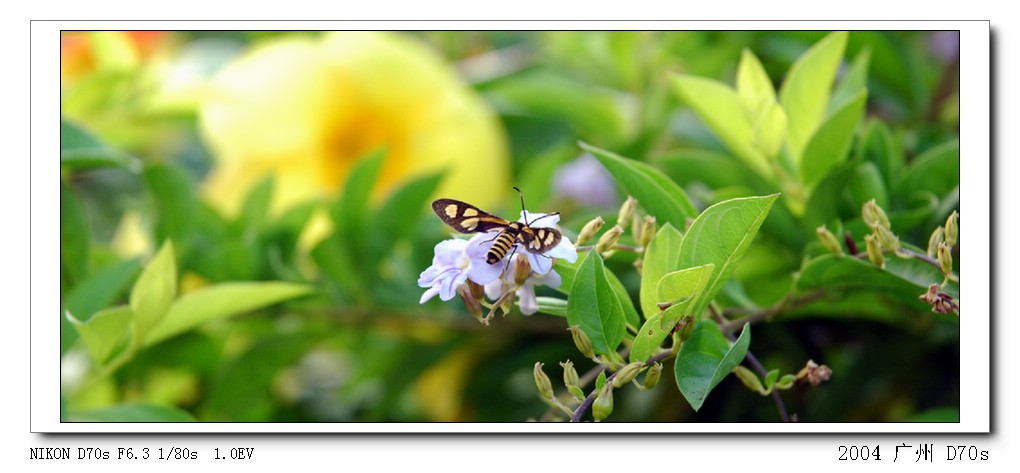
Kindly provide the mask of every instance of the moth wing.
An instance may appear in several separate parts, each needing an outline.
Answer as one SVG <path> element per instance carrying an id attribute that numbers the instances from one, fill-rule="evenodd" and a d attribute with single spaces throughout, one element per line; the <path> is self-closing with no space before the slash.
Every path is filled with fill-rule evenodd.
<path id="1" fill-rule="evenodd" d="M 482 210 L 475 206 L 458 200 L 445 198 L 435 200 L 432 204 L 432 208 L 436 215 L 445 223 L 456 230 L 465 233 L 487 232 L 495 230 L 503 230 L 511 223 L 507 220 L 493 215 Z"/>

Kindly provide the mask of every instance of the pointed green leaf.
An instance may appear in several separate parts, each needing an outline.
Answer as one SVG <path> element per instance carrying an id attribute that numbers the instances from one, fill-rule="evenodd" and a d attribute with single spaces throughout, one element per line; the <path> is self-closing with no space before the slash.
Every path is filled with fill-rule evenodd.
<path id="1" fill-rule="evenodd" d="M 762 115 L 775 102 L 776 96 L 772 82 L 758 58 L 749 49 L 743 49 L 736 75 L 736 90 L 750 123 L 754 122 L 756 118 Z"/>
<path id="2" fill-rule="evenodd" d="M 413 222 L 415 218 L 427 212 L 429 197 L 433 195 L 443 176 L 441 173 L 432 173 L 410 181 L 396 190 L 373 216 L 374 231 L 375 235 L 370 245 L 377 258 L 381 258 L 391 251 L 395 242 L 399 239 L 407 236 L 406 228 L 409 222 Z"/>
<path id="3" fill-rule="evenodd" d="M 655 304 L 660 301 L 657 297 L 656 289 L 660 278 L 664 275 L 680 268 L 679 264 L 682 235 L 672 224 L 666 222 L 658 231 L 646 248 L 642 264 L 642 278 L 639 292 L 641 308 L 645 319 L 661 311 Z"/>
<path id="4" fill-rule="evenodd" d="M 649 317 L 645 322 L 638 330 L 631 348 L 631 352 L 629 358 L 631 362 L 645 361 L 655 354 L 663 342 L 670 334 L 673 326 L 663 327 L 662 321 L 663 313 L 658 313 Z"/>
<path id="5" fill-rule="evenodd" d="M 236 221 L 237 226 L 249 232 L 258 232 L 265 226 L 268 218 L 269 210 L 275 186 L 275 181 L 273 175 L 268 175 L 249 190 Z"/>
<path id="6" fill-rule="evenodd" d="M 63 301 L 64 309 L 72 314 L 80 320 L 88 320 L 99 310 L 112 304 L 118 296 L 133 280 L 139 269 L 140 265 L 138 259 L 131 259 L 100 268 L 94 271 L 76 285 L 66 296 Z M 77 339 L 77 332 L 68 332 L 69 324 L 67 320 L 62 317 L 61 338 L 61 354 Z"/>
<path id="7" fill-rule="evenodd" d="M 751 146 L 753 120 L 747 115 L 741 96 L 733 89 L 721 82 L 698 77 L 683 75 L 673 75 L 671 78 L 674 91 L 681 101 L 689 105 L 732 153 L 760 173 L 769 173 L 770 169 L 762 156 Z"/>
<path id="8" fill-rule="evenodd" d="M 582 143 L 581 147 L 592 154 L 606 167 L 626 193 L 636 198 L 643 209 L 655 217 L 660 224 L 670 223 L 679 228 L 684 228 L 687 219 L 695 216 L 697 211 L 682 188 L 663 174 L 660 170 L 654 168 L 645 163 L 625 158 L 610 152 Z"/>
<path id="9" fill-rule="evenodd" d="M 834 90 L 829 104 L 828 113 L 830 115 L 850 101 L 854 99 L 860 92 L 866 90 L 870 58 L 870 49 L 865 48 L 859 52 L 845 72 Z"/>
<path id="10" fill-rule="evenodd" d="M 779 194 L 766 196 L 731 199 L 714 205 L 705 210 L 692 224 L 682 242 L 680 254 L 680 267 L 689 268 L 710 264 L 714 265 L 713 274 L 697 304 L 691 307 L 689 314 L 698 315 L 715 296 L 732 275 L 737 262 L 751 244 Z"/>
<path id="11" fill-rule="evenodd" d="M 763 156 L 771 161 L 777 158 L 779 152 L 784 139 L 787 126 L 787 119 L 785 113 L 782 108 L 778 103 L 772 103 L 757 119 L 754 124 L 752 131 L 751 145 Z M 771 169 L 765 175 L 766 176 L 771 176 Z"/>
<path id="12" fill-rule="evenodd" d="M 190 413 L 174 407 L 148 404 L 124 404 L 93 410 L 72 412 L 68 413 L 66 421 L 71 422 L 142 422 L 153 423 L 176 422 L 195 422 L 196 420 Z"/>
<path id="13" fill-rule="evenodd" d="M 634 305 L 626 288 L 618 278 L 612 271 L 606 271 L 605 274 L 610 286 L 617 298 L 623 311 L 624 317 L 626 324 L 633 328 L 637 328 L 641 323 L 641 318 Z"/>
<path id="14" fill-rule="evenodd" d="M 131 308 L 127 306 L 120 306 L 112 308 L 105 309 L 95 313 L 91 318 L 84 322 L 79 320 L 69 312 L 64 313 L 66 318 L 76 330 L 88 349 L 93 360 L 97 365 L 102 366 L 107 362 L 114 353 L 116 349 L 123 345 L 130 330 L 133 314 Z"/>
<path id="15" fill-rule="evenodd" d="M 707 287 L 712 280 L 715 268 L 715 264 L 709 263 L 704 265 L 671 272 L 663 276 L 658 282 L 656 292 L 658 301 L 672 303 L 663 313 L 662 324 L 671 328 L 683 315 L 698 315 L 691 309 L 705 306 L 709 302 L 705 300 Z"/>
<path id="16" fill-rule="evenodd" d="M 851 143 L 864 112 L 867 96 L 867 90 L 862 90 L 842 107 L 828 117 L 812 136 L 804 150 L 800 167 L 802 182 L 811 187 L 821 180 L 829 171 L 845 160 L 850 148 Z"/>
<path id="17" fill-rule="evenodd" d="M 176 295 L 177 287 L 177 274 L 173 244 L 168 239 L 144 268 L 132 288 L 129 299 L 129 304 L 134 313 L 135 323 L 135 334 L 136 340 L 143 340 L 148 334 L 150 330 L 162 320 Z"/>
<path id="18" fill-rule="evenodd" d="M 745 324 L 736 342 L 731 345 L 715 323 L 704 319 L 696 325 L 691 334 L 679 350 L 674 367 L 678 388 L 695 411 L 700 409 L 711 390 L 743 360 L 746 355 L 750 341 L 749 324 Z"/>
<path id="19" fill-rule="evenodd" d="M 206 287 L 184 295 L 174 302 L 163 321 L 154 328 L 145 340 L 147 346 L 195 328 L 207 322 L 253 311 L 273 304 L 309 293 L 311 288 L 305 285 L 275 281 L 273 282 L 242 282 L 224 283 Z"/>
<path id="20" fill-rule="evenodd" d="M 844 51 L 848 36 L 847 32 L 833 32 L 807 50 L 791 67 L 780 89 L 780 100 L 788 120 L 788 139 L 795 163 L 800 163 L 801 154 L 811 137 L 822 121 L 829 103 L 830 94 Z"/>
<path id="21" fill-rule="evenodd" d="M 602 258 L 597 252 L 592 251 L 585 255 L 572 282 L 567 308 L 568 325 L 578 325 L 585 334 L 591 339 L 593 348 L 597 354 L 607 354 L 614 351 L 622 340 L 625 333 L 625 315 L 621 302 L 607 279 Z"/>

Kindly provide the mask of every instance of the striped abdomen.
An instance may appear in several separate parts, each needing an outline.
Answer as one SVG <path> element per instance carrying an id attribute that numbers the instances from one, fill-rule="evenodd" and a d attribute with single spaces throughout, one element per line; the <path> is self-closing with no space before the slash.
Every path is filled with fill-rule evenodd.
<path id="1" fill-rule="evenodd" d="M 493 264 L 503 259 L 517 240 L 520 233 L 520 223 L 516 222 L 512 222 L 502 231 L 498 234 L 488 252 L 486 260 L 488 264 Z"/>

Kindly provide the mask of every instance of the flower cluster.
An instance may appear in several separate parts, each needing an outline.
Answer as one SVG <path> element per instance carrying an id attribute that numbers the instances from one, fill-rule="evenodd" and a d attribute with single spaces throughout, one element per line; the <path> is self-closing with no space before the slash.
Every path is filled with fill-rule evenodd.
<path id="1" fill-rule="evenodd" d="M 554 258 L 561 258 L 574 263 L 577 259 L 577 252 L 573 244 L 564 236 L 554 248 L 540 254 L 529 251 L 517 241 L 503 259 L 492 264 L 487 263 L 486 256 L 496 237 L 495 232 L 478 233 L 468 240 L 455 238 L 443 241 L 436 245 L 432 265 L 422 272 L 418 281 L 419 287 L 427 288 L 420 300 L 421 304 L 438 294 L 441 300 L 447 301 L 458 295 L 465 299 L 465 303 L 482 322 L 487 324 L 496 308 L 511 304 L 515 299 L 519 301 L 521 312 L 527 315 L 537 312 L 538 308 L 535 287 L 542 284 L 555 288 L 562 283 L 561 277 L 552 269 Z M 559 220 L 559 214 L 536 214 L 522 211 L 520 223 L 529 223 L 532 228 L 556 228 Z M 486 317 L 480 317 L 480 291 L 472 290 L 472 286 L 484 289 L 484 295 L 495 302 L 486 305 L 493 308 Z"/>

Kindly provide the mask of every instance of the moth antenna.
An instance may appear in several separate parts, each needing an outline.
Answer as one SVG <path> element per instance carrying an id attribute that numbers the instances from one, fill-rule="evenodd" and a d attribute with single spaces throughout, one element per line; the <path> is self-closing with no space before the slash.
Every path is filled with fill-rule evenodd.
<path id="1" fill-rule="evenodd" d="M 525 221 L 525 225 L 531 226 L 530 225 L 530 224 L 527 220 L 527 213 L 522 191 L 516 186 L 513 186 L 513 190 L 514 189 L 519 193 L 520 197 L 522 210 L 524 217 Z"/>

